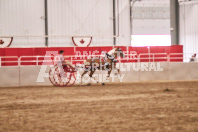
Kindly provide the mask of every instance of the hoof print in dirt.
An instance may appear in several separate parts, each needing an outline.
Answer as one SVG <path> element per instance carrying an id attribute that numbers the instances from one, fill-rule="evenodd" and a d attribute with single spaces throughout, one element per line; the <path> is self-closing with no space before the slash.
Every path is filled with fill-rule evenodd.
<path id="1" fill-rule="evenodd" d="M 168 89 L 163 90 L 166 92 L 170 92 L 171 90 L 167 88 Z"/>

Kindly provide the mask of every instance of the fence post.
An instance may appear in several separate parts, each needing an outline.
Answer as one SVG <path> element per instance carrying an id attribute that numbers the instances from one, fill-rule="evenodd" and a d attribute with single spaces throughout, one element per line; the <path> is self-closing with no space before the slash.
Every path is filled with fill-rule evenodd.
<path id="1" fill-rule="evenodd" d="M 155 62 L 155 54 L 153 52 L 153 62 Z"/>
<path id="2" fill-rule="evenodd" d="M 73 66 L 73 59 L 71 55 L 71 63 Z"/>
<path id="3" fill-rule="evenodd" d="M 0 68 L 1 66 L 1 56 L 0 58 Z"/>
<path id="4" fill-rule="evenodd" d="M 19 57 L 18 60 L 18 65 L 20 68 L 21 64 L 21 57 Z"/>
<path id="5" fill-rule="evenodd" d="M 36 56 L 36 64 L 38 67 L 38 56 Z"/>

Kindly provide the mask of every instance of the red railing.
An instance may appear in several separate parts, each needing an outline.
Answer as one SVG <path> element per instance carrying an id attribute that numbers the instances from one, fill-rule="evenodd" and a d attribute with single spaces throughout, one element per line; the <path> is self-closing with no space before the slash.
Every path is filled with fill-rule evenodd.
<path id="1" fill-rule="evenodd" d="M 165 53 L 143 53 L 138 55 L 136 54 L 125 54 L 125 58 L 118 58 L 119 62 L 121 63 L 125 63 L 142 62 L 183 62 L 184 58 L 184 55 L 181 53 L 173 53 L 169 54 Z M 31 65 L 52 65 L 54 64 L 56 60 L 56 56 L 19 56 L 21 57 L 13 56 L 2 56 L 4 57 L 0 57 L 0 66 L 12 66 Z M 66 60 L 70 61 L 73 64 L 79 63 L 82 64 L 84 60 L 94 57 L 104 57 L 101 55 L 88 55 L 90 56 L 82 55 L 74 55 L 70 56 L 65 56 Z"/>
<path id="2" fill-rule="evenodd" d="M 0 61 L 1 61 L 0 65 L 5 66 L 9 66 L 30 65 L 39 65 L 43 64 L 43 60 L 48 61 L 44 63 L 52 63 L 53 57 L 57 54 L 59 50 L 64 50 L 68 60 L 75 64 L 76 63 L 83 63 L 81 62 L 87 58 L 82 59 L 83 54 L 84 54 L 86 58 L 87 56 L 92 55 L 100 56 L 103 51 L 108 51 L 112 49 L 113 48 L 118 47 L 122 49 L 126 56 L 125 58 L 118 60 L 123 63 L 134 62 L 162 62 L 160 61 L 167 62 L 165 61 L 174 62 L 183 62 L 183 47 L 182 45 L 178 45 L 176 46 L 154 46 L 147 48 L 149 47 L 133 47 L 119 46 L 87 47 L 54 47 L 46 48 L 48 47 L 34 48 L 0 48 Z M 50 56 L 47 59 L 46 56 Z M 50 55 L 55 54 L 54 56 Z"/>

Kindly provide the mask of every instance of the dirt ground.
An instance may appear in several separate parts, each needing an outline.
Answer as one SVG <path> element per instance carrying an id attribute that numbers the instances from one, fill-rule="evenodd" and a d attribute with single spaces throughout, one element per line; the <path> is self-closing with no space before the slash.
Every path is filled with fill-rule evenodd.
<path id="1" fill-rule="evenodd" d="M 15 131 L 26 132 L 30 131 L 37 132 L 43 132 L 47 131 L 54 132 L 60 131 L 67 132 L 156 132 L 154 131 L 163 132 L 198 132 L 198 81 L 192 81 L 190 82 L 177 82 L 133 83 L 107 84 L 105 86 L 101 86 L 100 84 L 88 86 L 76 86 L 67 88 L 53 87 L 33 87 L 11 88 L 0 88 L 0 132 Z"/>

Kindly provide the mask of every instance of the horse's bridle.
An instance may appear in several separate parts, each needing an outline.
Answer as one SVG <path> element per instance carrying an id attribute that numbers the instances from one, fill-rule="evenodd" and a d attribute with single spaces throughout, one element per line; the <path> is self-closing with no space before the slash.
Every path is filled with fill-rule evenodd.
<path id="1" fill-rule="evenodd" d="M 115 59 L 116 58 L 112 56 L 107 53 L 106 52 L 107 58 L 111 60 L 111 62 L 118 61 Z"/>

